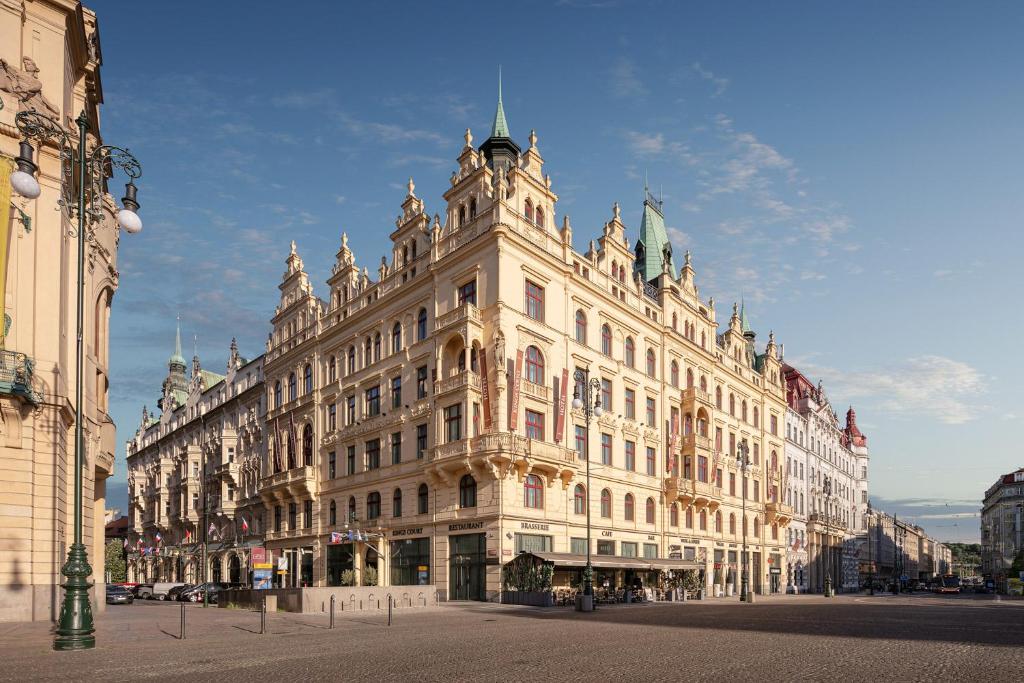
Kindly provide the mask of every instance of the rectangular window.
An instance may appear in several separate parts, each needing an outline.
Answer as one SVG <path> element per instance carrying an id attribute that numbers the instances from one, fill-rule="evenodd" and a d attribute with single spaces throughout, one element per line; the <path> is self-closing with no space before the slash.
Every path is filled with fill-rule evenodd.
<path id="1" fill-rule="evenodd" d="M 612 437 L 610 434 L 602 433 L 601 438 L 601 462 L 605 465 L 612 465 Z"/>
<path id="2" fill-rule="evenodd" d="M 615 541 L 609 540 L 597 540 L 597 555 L 608 555 L 610 556 L 615 555 Z"/>
<path id="3" fill-rule="evenodd" d="M 584 426 L 575 425 L 575 448 L 577 452 L 577 458 L 581 460 L 586 459 L 587 452 L 586 451 L 586 430 Z"/>
<path id="4" fill-rule="evenodd" d="M 683 477 L 686 479 L 690 479 L 692 476 L 692 460 L 691 456 L 683 456 Z"/>
<path id="5" fill-rule="evenodd" d="M 701 482 L 708 482 L 708 460 L 706 456 L 697 456 L 697 480 Z"/>
<path id="6" fill-rule="evenodd" d="M 755 502 L 760 501 L 760 482 L 757 480 L 753 480 L 753 497 Z"/>
<path id="7" fill-rule="evenodd" d="M 328 478 L 333 480 L 336 476 L 336 453 L 332 450 L 328 455 Z"/>
<path id="8" fill-rule="evenodd" d="M 304 501 L 303 518 L 303 528 L 312 528 L 312 508 L 313 504 L 311 499 Z"/>
<path id="9" fill-rule="evenodd" d="M 770 431 L 773 435 L 777 435 L 778 423 L 778 418 L 776 414 L 772 414 L 770 418 Z"/>
<path id="10" fill-rule="evenodd" d="M 427 424 L 422 424 L 416 426 L 416 458 L 421 459 L 424 457 L 427 446 Z"/>
<path id="11" fill-rule="evenodd" d="M 621 556 L 624 557 L 633 558 L 637 556 L 637 552 L 638 544 L 634 542 L 629 542 L 623 541 L 621 544 Z"/>
<path id="12" fill-rule="evenodd" d="M 399 409 L 402 405 L 401 376 L 398 376 L 391 379 L 391 403 L 393 409 Z"/>
<path id="13" fill-rule="evenodd" d="M 578 555 L 587 555 L 587 538 L 570 538 L 570 553 Z"/>
<path id="14" fill-rule="evenodd" d="M 635 466 L 636 444 L 632 441 L 626 441 L 624 450 L 625 456 L 625 469 L 631 471 L 635 471 Z"/>
<path id="15" fill-rule="evenodd" d="M 461 440 L 462 436 L 462 427 L 461 404 L 458 403 L 444 408 L 444 418 L 446 437 L 446 442 L 452 442 Z"/>
<path id="16" fill-rule="evenodd" d="M 297 528 L 297 504 L 293 502 L 289 504 L 288 511 L 288 526 L 289 530 L 293 530 Z"/>
<path id="17" fill-rule="evenodd" d="M 530 410 L 526 410 L 526 435 L 528 439 L 544 440 L 544 414 Z"/>
<path id="18" fill-rule="evenodd" d="M 525 301 L 526 315 L 535 320 L 542 322 L 544 321 L 544 303 L 543 299 L 544 291 L 542 287 L 528 280 L 525 282 Z"/>
<path id="19" fill-rule="evenodd" d="M 347 447 L 346 464 L 346 475 L 354 475 L 356 471 L 356 447 L 352 445 Z"/>
<path id="20" fill-rule="evenodd" d="M 635 419 L 635 391 L 627 388 L 625 391 L 625 417 L 628 419 Z"/>
<path id="21" fill-rule="evenodd" d="M 717 468 L 715 472 L 714 483 L 720 489 L 723 485 L 723 472 L 722 468 Z"/>
<path id="22" fill-rule="evenodd" d="M 646 402 L 646 424 L 650 427 L 656 427 L 656 404 L 655 399 L 647 397 Z"/>
<path id="23" fill-rule="evenodd" d="M 654 447 L 647 447 L 646 454 L 647 474 L 650 476 L 655 476 L 656 472 L 656 452 Z"/>
<path id="24" fill-rule="evenodd" d="M 729 455 L 735 458 L 736 454 L 736 435 L 733 433 L 729 433 Z"/>
<path id="25" fill-rule="evenodd" d="M 643 558 L 657 558 L 658 554 L 658 545 L 651 543 L 645 543 L 643 546 Z"/>
<path id="26" fill-rule="evenodd" d="M 380 414 L 380 385 L 368 388 L 365 393 L 366 409 L 366 413 L 367 417 L 372 417 Z"/>
<path id="27" fill-rule="evenodd" d="M 332 403 L 328 406 L 328 421 L 328 430 L 332 431 L 336 430 L 337 426 L 337 415 L 336 404 Z"/>
<path id="28" fill-rule="evenodd" d="M 715 427 L 715 450 L 720 453 L 722 451 L 723 443 L 723 431 L 721 427 Z"/>
<path id="29" fill-rule="evenodd" d="M 545 535 L 514 533 L 515 555 L 524 552 L 551 552 L 553 537 Z"/>
<path id="30" fill-rule="evenodd" d="M 476 281 L 475 278 L 458 287 L 457 294 L 458 305 L 461 306 L 468 303 L 469 304 L 476 305 L 477 301 L 476 294 Z"/>
<path id="31" fill-rule="evenodd" d="M 365 447 L 366 469 L 371 470 L 376 469 L 380 467 L 380 439 L 376 438 L 365 442 Z"/>
<path id="32" fill-rule="evenodd" d="M 417 400 L 425 398 L 428 393 L 427 388 L 428 374 L 428 370 L 426 366 L 423 366 L 416 369 L 416 394 Z"/>
<path id="33" fill-rule="evenodd" d="M 601 382 L 601 405 L 605 411 L 610 411 L 612 408 L 612 384 L 610 380 L 602 379 Z"/>
<path id="34" fill-rule="evenodd" d="M 391 436 L 391 448 L 392 464 L 400 464 L 401 460 L 401 456 L 402 436 L 401 432 L 394 432 Z"/>
<path id="35" fill-rule="evenodd" d="M 356 421 L 356 401 L 355 396 L 349 396 L 346 400 L 346 425 L 354 425 Z"/>
<path id="36" fill-rule="evenodd" d="M 275 506 L 274 511 L 274 528 L 275 532 L 280 532 L 282 529 L 282 506 Z"/>

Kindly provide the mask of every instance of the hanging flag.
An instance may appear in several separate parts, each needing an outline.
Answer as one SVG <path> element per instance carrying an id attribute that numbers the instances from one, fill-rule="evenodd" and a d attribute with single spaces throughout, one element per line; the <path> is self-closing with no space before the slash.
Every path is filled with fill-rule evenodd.
<path id="1" fill-rule="evenodd" d="M 186 543 L 190 543 L 191 541 L 191 531 L 190 529 L 186 529 L 184 538 L 184 542 Z"/>
<path id="2" fill-rule="evenodd" d="M 509 432 L 515 432 L 517 428 L 522 376 L 523 351 L 521 349 L 517 351 L 512 384 L 512 395 L 510 403 Z"/>
<path id="3" fill-rule="evenodd" d="M 242 526 L 242 530 L 244 534 L 247 534 L 249 530 L 249 526 L 247 521 L 243 515 L 241 518 Z"/>
<path id="4" fill-rule="evenodd" d="M 158 530 L 155 535 L 155 540 L 157 544 L 161 543 L 162 539 L 162 535 Z"/>
<path id="5" fill-rule="evenodd" d="M 275 473 L 282 471 L 281 448 L 279 417 L 275 418 L 274 429 L 273 452 L 273 468 Z"/>
<path id="6" fill-rule="evenodd" d="M 480 359 L 480 377 L 482 401 L 484 416 L 483 414 L 484 431 L 489 432 L 492 426 L 492 417 L 490 401 L 489 379 L 486 348 L 481 350 Z"/>
<path id="7" fill-rule="evenodd" d="M 330 544 L 337 544 L 342 543 L 343 539 L 343 534 L 340 532 L 331 532 L 330 537 Z"/>
<path id="8" fill-rule="evenodd" d="M 126 550 L 127 549 L 129 545 L 127 537 L 126 536 L 123 540 L 123 546 Z"/>
<path id="9" fill-rule="evenodd" d="M 213 535 L 217 532 L 215 525 L 212 521 L 208 526 L 207 534 L 208 536 Z"/>
<path id="10" fill-rule="evenodd" d="M 296 429 L 294 419 L 294 412 L 289 412 L 289 419 L 288 452 L 288 468 L 291 469 L 296 466 L 295 458 L 296 444 Z"/>
<path id="11" fill-rule="evenodd" d="M 567 407 L 567 390 L 569 375 L 567 368 L 563 368 L 559 390 L 559 399 L 556 418 L 556 422 L 554 439 L 557 444 L 563 440 L 565 427 L 565 418 Z"/>

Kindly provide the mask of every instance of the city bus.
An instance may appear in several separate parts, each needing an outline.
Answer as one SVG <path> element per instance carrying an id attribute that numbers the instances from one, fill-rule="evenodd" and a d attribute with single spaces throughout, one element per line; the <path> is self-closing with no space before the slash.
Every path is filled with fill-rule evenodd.
<path id="1" fill-rule="evenodd" d="M 947 574 L 942 576 L 937 590 L 938 593 L 949 593 L 958 594 L 960 591 L 960 579 L 958 574 Z"/>

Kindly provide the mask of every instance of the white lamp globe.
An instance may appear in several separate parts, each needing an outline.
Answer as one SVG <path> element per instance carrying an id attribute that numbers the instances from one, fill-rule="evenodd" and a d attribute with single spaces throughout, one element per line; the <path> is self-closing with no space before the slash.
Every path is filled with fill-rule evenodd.
<path id="1" fill-rule="evenodd" d="M 602 404 L 597 404 L 595 407 L 593 412 L 596 417 L 600 417 L 602 416 L 604 411 L 602 406 L 600 405 Z"/>
<path id="2" fill-rule="evenodd" d="M 582 401 L 579 397 L 575 397 L 572 402 L 572 407 L 574 410 L 578 410 L 582 409 L 583 405 Z"/>
<path id="3" fill-rule="evenodd" d="M 35 199 L 39 197 L 41 190 L 39 183 L 33 175 L 21 170 L 17 170 L 12 173 L 10 177 L 11 186 L 18 195 L 30 199 Z"/>
<path id="4" fill-rule="evenodd" d="M 142 229 L 142 222 L 137 213 L 127 208 L 124 208 L 118 211 L 117 217 L 118 225 L 129 234 L 138 234 Z"/>

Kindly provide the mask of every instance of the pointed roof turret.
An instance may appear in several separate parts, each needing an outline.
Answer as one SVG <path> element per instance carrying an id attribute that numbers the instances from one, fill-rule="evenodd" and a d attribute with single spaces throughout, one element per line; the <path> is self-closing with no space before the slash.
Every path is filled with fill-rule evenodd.
<path id="1" fill-rule="evenodd" d="M 498 99 L 497 106 L 491 132 L 491 137 L 502 137 L 506 138 L 510 137 L 505 114 L 503 107 L 502 94 L 501 68 L 499 65 L 498 94 Z"/>
<path id="2" fill-rule="evenodd" d="M 168 366 L 180 366 L 183 372 L 186 366 L 186 362 L 182 354 L 180 334 L 180 314 L 177 319 L 175 344 L 175 348 L 174 352 L 168 361 Z"/>
<path id="3" fill-rule="evenodd" d="M 744 336 L 752 341 L 756 337 L 756 333 L 752 329 L 745 315 L 745 301 L 741 296 L 740 322 L 741 324 L 741 329 Z"/>
<path id="4" fill-rule="evenodd" d="M 667 259 L 667 271 L 672 280 L 676 279 L 676 270 L 662 210 L 662 203 L 651 194 L 645 179 L 643 210 L 640 228 L 640 234 L 635 247 L 635 269 L 645 281 L 652 281 L 664 272 Z"/>

